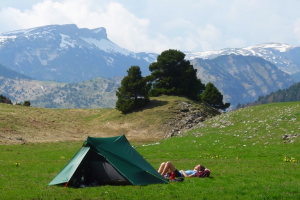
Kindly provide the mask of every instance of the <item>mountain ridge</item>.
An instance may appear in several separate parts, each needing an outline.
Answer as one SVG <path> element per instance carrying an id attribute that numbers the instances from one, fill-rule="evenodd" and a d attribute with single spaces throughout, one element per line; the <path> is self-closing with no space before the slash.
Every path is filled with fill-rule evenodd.
<path id="1" fill-rule="evenodd" d="M 42 80 L 46 81 L 50 80 L 64 82 L 76 82 L 88 80 L 98 77 L 110 78 L 116 76 L 125 76 L 128 68 L 132 65 L 139 65 L 143 73 L 149 73 L 148 66 L 149 62 L 155 59 L 155 55 L 151 54 L 135 53 L 120 47 L 112 42 L 107 38 L 106 29 L 102 28 L 93 29 L 79 28 L 72 23 L 67 25 L 51 25 L 16 31 L 8 32 L 0 34 L 0 63 L 5 66 L 17 72 L 25 74 L 38 80 Z"/>
<path id="2" fill-rule="evenodd" d="M 0 63 L 5 66 L 15 71 L 26 75 L 38 80 L 50 80 L 64 82 L 76 82 L 88 80 L 98 77 L 109 78 L 116 76 L 125 76 L 128 68 L 133 65 L 140 66 L 144 76 L 149 74 L 148 66 L 157 59 L 158 54 L 141 52 L 136 53 L 120 47 L 108 39 L 105 27 L 102 27 L 93 29 L 79 28 L 74 24 L 66 24 L 64 25 L 50 25 L 21 30 L 6 32 L 0 34 Z M 295 81 L 300 81 L 300 77 L 294 74 L 300 73 L 300 46 L 295 47 L 284 43 L 266 43 L 258 45 L 241 48 L 227 48 L 213 51 L 193 52 L 185 52 L 187 61 L 195 58 L 212 59 L 219 56 L 232 54 L 248 56 L 248 55 L 261 57 L 275 64 L 278 68 L 292 76 Z"/>
<path id="3" fill-rule="evenodd" d="M 190 53 L 192 52 L 186 52 L 186 59 L 191 60 L 196 59 L 194 58 L 212 59 L 222 55 L 229 55 L 231 54 L 247 56 L 254 56 L 261 57 L 270 62 L 274 64 L 281 70 L 291 75 L 300 72 L 300 60 L 298 55 L 300 54 L 300 46 L 295 47 L 287 44 L 281 43 L 265 43 L 259 45 L 251 46 L 243 48 L 227 48 L 219 50 L 211 51 L 196 52 Z"/>

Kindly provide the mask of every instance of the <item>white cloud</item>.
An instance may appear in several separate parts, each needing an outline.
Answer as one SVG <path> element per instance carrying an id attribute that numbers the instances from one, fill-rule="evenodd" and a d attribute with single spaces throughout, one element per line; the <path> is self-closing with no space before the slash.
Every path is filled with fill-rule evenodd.
<path id="1" fill-rule="evenodd" d="M 29 9 L 22 11 L 18 9 L 12 8 L 10 7 L 2 9 L 0 16 L 0 21 L 5 29 L 4 31 L 8 31 L 18 29 L 30 28 L 38 26 L 46 25 L 51 24 L 60 24 L 69 23 L 70 21 L 65 12 L 65 7 L 68 6 L 57 2 L 53 2 L 49 0 L 45 1 L 34 5 Z"/>
<path id="2" fill-rule="evenodd" d="M 121 47 L 137 52 L 142 51 L 154 51 L 159 52 L 168 46 L 163 44 L 168 42 L 165 37 L 157 34 L 156 39 L 150 38 L 148 26 L 149 26 L 149 19 L 139 18 L 125 9 L 122 4 L 114 2 L 102 2 L 90 0 L 79 0 L 75 1 L 71 0 L 66 0 L 62 2 L 57 2 L 49 0 L 44 1 L 33 5 L 31 9 L 23 11 L 13 8 L 6 8 L 1 10 L 0 17 L 0 22 L 4 28 L 1 32 L 35 27 L 44 25 L 55 24 L 66 24 L 73 23 L 82 28 L 95 28 L 102 27 L 107 28 L 108 38 Z"/>
<path id="3" fill-rule="evenodd" d="M 223 1 L 213 0 L 209 1 L 205 0 L 190 0 L 184 1 L 158 0 L 145 0 L 138 4 L 133 0 L 53 0 L 31 0 L 27 2 L 35 2 L 32 6 L 20 7 L 16 8 L 7 7 L 8 3 L 5 3 L 5 7 L 0 8 L 0 32 L 9 31 L 20 29 L 52 24 L 76 24 L 81 28 L 95 28 L 102 27 L 106 28 L 108 34 L 108 38 L 119 46 L 135 52 L 143 51 L 160 53 L 161 51 L 172 48 L 184 51 L 191 51 L 214 50 L 229 47 L 244 47 L 248 45 L 254 45 L 265 42 L 284 42 L 294 44 L 299 42 L 300 22 L 295 20 L 300 18 L 298 9 L 300 5 L 300 1 L 296 0 L 291 0 L 287 1 L 281 0 L 276 1 L 272 0 L 231 0 Z M 10 0 L 16 2 L 18 0 Z"/>
<path id="4" fill-rule="evenodd" d="M 299 19 L 295 22 L 294 27 L 294 34 L 298 41 L 299 43 L 300 41 L 300 19 Z"/>
<path id="5" fill-rule="evenodd" d="M 221 32 L 218 28 L 211 24 L 208 24 L 203 28 L 196 29 L 199 35 L 200 40 L 201 38 L 201 42 L 203 49 L 211 49 L 213 45 L 214 46 L 221 42 L 222 37 L 222 33 Z"/>

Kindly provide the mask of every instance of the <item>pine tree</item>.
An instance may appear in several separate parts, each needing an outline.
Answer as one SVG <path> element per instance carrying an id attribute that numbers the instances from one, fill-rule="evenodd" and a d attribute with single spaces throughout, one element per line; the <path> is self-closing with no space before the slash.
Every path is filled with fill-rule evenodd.
<path id="1" fill-rule="evenodd" d="M 201 100 L 207 103 L 211 106 L 217 109 L 225 110 L 225 109 L 229 108 L 230 104 L 231 103 L 223 103 L 223 96 L 219 91 L 214 85 L 213 83 L 208 83 L 206 86 L 206 88 L 201 96 Z"/>
<path id="2" fill-rule="evenodd" d="M 148 92 L 149 92 L 151 85 L 152 84 L 148 83 L 146 78 L 142 77 L 141 73 L 140 68 L 139 66 L 132 66 L 131 66 L 128 71 L 127 69 L 128 75 L 124 77 L 122 81 L 121 80 L 121 85 L 116 93 L 118 99 L 116 103 L 116 109 L 117 109 L 123 113 L 127 113 L 132 111 L 137 108 L 139 108 L 145 105 L 149 102 Z"/>
<path id="3" fill-rule="evenodd" d="M 198 100 L 198 96 L 202 93 L 205 88 L 205 85 L 201 83 L 200 79 L 197 78 L 197 70 L 191 65 L 189 61 L 184 59 L 185 58 L 185 54 L 177 50 L 170 49 L 163 52 L 158 56 L 157 61 L 152 63 L 149 67 L 149 69 L 151 72 L 151 78 L 153 82 L 153 87 L 151 91 L 150 90 L 151 95 L 156 96 L 163 94 L 170 95 L 183 95 L 192 99 Z"/>
<path id="4" fill-rule="evenodd" d="M 3 95 L 0 95 L 0 103 L 12 104 L 11 100 L 7 97 Z"/>

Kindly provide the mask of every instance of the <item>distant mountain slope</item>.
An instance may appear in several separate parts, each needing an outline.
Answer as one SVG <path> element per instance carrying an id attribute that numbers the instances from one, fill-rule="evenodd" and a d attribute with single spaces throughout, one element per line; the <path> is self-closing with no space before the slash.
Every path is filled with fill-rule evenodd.
<path id="1" fill-rule="evenodd" d="M 7 78 L 2 76 L 2 78 L 0 75 L 0 94 L 2 94 L 8 97 L 14 104 L 18 102 L 23 102 L 27 100 L 31 100 L 35 99 L 40 96 L 47 94 L 51 92 L 52 88 L 58 87 L 65 84 L 61 83 L 48 81 L 49 82 L 43 81 L 39 81 L 30 79 L 14 78 Z"/>
<path id="2" fill-rule="evenodd" d="M 32 105 L 37 107 L 54 108 L 114 108 L 117 100 L 116 93 L 117 88 L 120 86 L 120 81 L 115 79 L 96 78 L 88 81 L 73 83 L 66 84 L 62 86 L 58 87 L 52 88 L 50 92 L 46 94 L 42 95 L 31 101 Z"/>
<path id="3" fill-rule="evenodd" d="M 11 100 L 12 100 L 14 99 L 14 95 L 10 96 L 10 91 L 14 91 L 15 89 L 12 87 L 11 86 L 13 82 L 23 80 L 26 82 L 31 81 L 33 81 L 34 80 L 30 77 L 20 73 L 16 72 L 5 67 L 0 64 L 0 95 L 3 95 Z"/>
<path id="4" fill-rule="evenodd" d="M 278 90 L 287 88 L 295 83 L 287 74 L 279 70 L 277 67 L 261 58 L 252 56 L 224 55 L 211 60 L 197 59 L 190 61 L 198 71 L 197 75 L 203 83 L 211 82 L 221 91 L 224 96 L 224 102 L 230 102 L 233 109 L 239 104 L 243 104 L 256 101 L 260 96 L 269 94 Z M 48 81 L 42 81 L 23 79 L 12 79 L 0 77 L 0 92 L 15 102 L 30 100 L 33 107 L 62 108 L 113 108 L 117 99 L 115 93 L 123 77 L 117 77 L 109 79 L 101 78 L 92 79 L 87 81 L 72 83 L 63 83 Z"/>
<path id="5" fill-rule="evenodd" d="M 116 77 L 112 79 L 97 78 L 89 81 L 68 84 L 50 81 L 40 81 L 27 79 L 13 78 L 14 79 L 0 77 L 0 93 L 10 98 L 13 103 L 19 102 L 30 101 L 32 107 L 61 108 L 111 108 L 115 107 L 116 97 L 115 93 L 120 84 L 120 77 Z"/>
<path id="6" fill-rule="evenodd" d="M 268 43 L 264 44 L 243 48 L 230 48 L 213 51 L 195 52 L 187 52 L 185 58 L 191 60 L 196 58 L 211 59 L 215 58 L 222 55 L 229 55 L 231 54 L 247 56 L 254 56 L 261 57 L 270 62 L 274 64 L 280 69 L 285 72 L 291 75 L 295 74 L 300 72 L 300 47 L 294 47 L 290 45 L 286 44 L 278 43 Z"/>
<path id="7" fill-rule="evenodd" d="M 88 29 L 84 28 L 79 29 L 75 24 L 67 25 L 52 25 L 10 32 L 0 34 L 0 63 L 17 72 L 25 74 L 39 80 L 50 80 L 62 82 L 78 82 L 93 79 L 97 77 L 104 77 L 106 78 L 126 75 L 126 71 L 133 65 L 139 65 L 144 74 L 149 73 L 148 66 L 150 62 L 156 59 L 156 54 L 148 54 L 142 53 L 136 54 L 120 47 L 115 44 L 108 39 L 105 28 Z"/>
<path id="8" fill-rule="evenodd" d="M 255 101 L 259 96 L 268 94 L 278 90 L 287 88 L 293 84 L 294 82 L 289 75 L 283 72 L 271 63 L 259 57 L 252 56 L 230 55 L 223 55 L 211 60 L 205 59 L 195 59 L 191 61 L 191 63 L 197 71 L 197 75 L 201 80 L 204 83 L 212 82 L 221 92 L 224 96 L 224 102 L 230 102 L 234 108 L 239 103 L 246 103 Z"/>
<path id="9" fill-rule="evenodd" d="M 16 72 L 7 68 L 0 64 L 0 77 L 13 78 L 27 79 L 31 80 L 32 78 L 23 74 Z"/>
<path id="10" fill-rule="evenodd" d="M 300 72 L 298 72 L 291 75 L 291 76 L 296 82 L 300 82 Z"/>

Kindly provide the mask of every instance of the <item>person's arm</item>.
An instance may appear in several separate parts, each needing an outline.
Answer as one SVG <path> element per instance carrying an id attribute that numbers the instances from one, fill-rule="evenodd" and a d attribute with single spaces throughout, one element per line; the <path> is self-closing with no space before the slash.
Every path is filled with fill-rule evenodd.
<path id="1" fill-rule="evenodd" d="M 195 174 L 187 175 L 184 170 L 180 170 L 180 171 L 184 176 L 185 177 L 193 177 L 194 175 Z"/>

